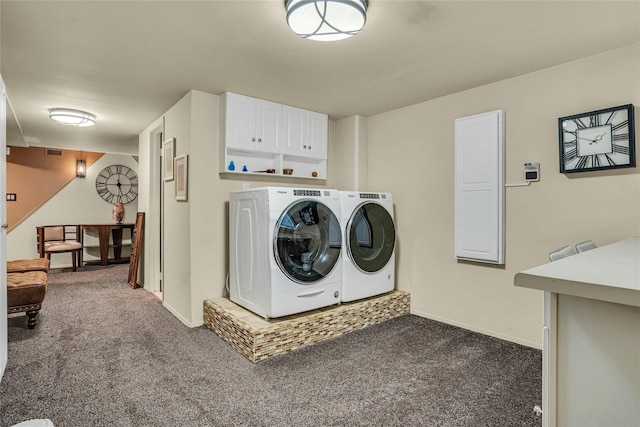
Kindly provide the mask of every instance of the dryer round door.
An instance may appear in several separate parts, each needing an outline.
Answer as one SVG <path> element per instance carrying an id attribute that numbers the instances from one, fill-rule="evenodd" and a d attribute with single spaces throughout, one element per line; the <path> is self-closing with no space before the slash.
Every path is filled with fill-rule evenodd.
<path id="1" fill-rule="evenodd" d="M 274 241 L 274 256 L 280 268 L 284 274 L 294 281 L 303 284 L 312 284 L 330 274 L 339 259 L 342 243 L 342 236 L 338 219 L 330 208 L 318 201 L 304 200 L 292 204 L 283 212 L 275 226 Z"/>
<path id="2" fill-rule="evenodd" d="M 364 273 L 375 273 L 384 268 L 393 255 L 395 243 L 395 228 L 393 219 L 387 210 L 377 203 L 365 202 L 354 211 L 346 227 L 347 251 L 349 257 L 355 266 Z"/>

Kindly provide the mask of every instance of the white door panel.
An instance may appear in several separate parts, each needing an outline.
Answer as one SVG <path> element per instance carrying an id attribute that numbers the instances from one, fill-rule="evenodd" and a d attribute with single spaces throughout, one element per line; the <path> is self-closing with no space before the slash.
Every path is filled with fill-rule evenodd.
<path id="1" fill-rule="evenodd" d="M 500 264 L 504 264 L 504 167 L 503 163 L 504 141 L 504 112 L 500 110 L 492 112 L 456 119 L 455 127 L 455 258 Z"/>

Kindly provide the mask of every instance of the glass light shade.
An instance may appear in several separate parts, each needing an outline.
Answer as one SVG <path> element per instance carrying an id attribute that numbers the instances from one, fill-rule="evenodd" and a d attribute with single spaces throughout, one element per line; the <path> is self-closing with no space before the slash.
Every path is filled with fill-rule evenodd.
<path id="1" fill-rule="evenodd" d="M 287 13 L 287 23 L 294 32 L 304 38 L 323 41 L 332 41 L 344 39 L 357 34 L 364 26 L 366 20 L 367 0 L 285 0 L 285 6 Z"/>
<path id="2" fill-rule="evenodd" d="M 55 108 L 50 111 L 49 116 L 52 120 L 65 125 L 70 125 L 83 127 L 95 125 L 96 116 L 92 114 L 83 111 L 70 109 Z"/>
<path id="3" fill-rule="evenodd" d="M 76 167 L 76 176 L 79 177 L 85 177 L 86 175 L 86 161 L 82 160 L 77 160 Z"/>

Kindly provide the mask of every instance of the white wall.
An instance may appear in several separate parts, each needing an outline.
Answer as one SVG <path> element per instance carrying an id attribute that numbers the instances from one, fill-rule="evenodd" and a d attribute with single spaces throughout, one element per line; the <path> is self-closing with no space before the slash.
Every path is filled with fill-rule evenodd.
<path id="1" fill-rule="evenodd" d="M 367 118 L 362 116 L 354 116 L 335 121 L 335 135 L 337 143 L 335 147 L 336 152 L 335 159 L 335 184 L 338 189 L 348 191 L 353 191 L 367 188 L 368 151 L 368 142 L 367 133 L 368 125 Z"/>
<path id="2" fill-rule="evenodd" d="M 411 311 L 417 314 L 531 346 L 541 347 L 542 292 L 513 287 L 513 277 L 518 271 L 548 262 L 548 253 L 561 246 L 591 239 L 602 245 L 633 235 L 640 235 L 640 174 L 638 168 L 564 175 L 559 173 L 557 117 L 630 103 L 636 105 L 636 129 L 639 123 L 640 89 L 640 44 L 481 87 L 368 118 L 368 190 L 393 192 L 398 236 L 397 267 L 397 287 L 411 293 Z M 506 110 L 506 183 L 522 182 L 523 162 L 541 162 L 541 181 L 528 187 L 506 189 L 506 266 L 502 267 L 456 262 L 453 249 L 454 137 L 454 118 L 499 109 Z"/>
<path id="3" fill-rule="evenodd" d="M 188 326 L 197 326 L 203 324 L 203 301 L 223 294 L 226 269 L 226 233 L 221 226 L 226 220 L 228 189 L 220 184 L 217 171 L 218 139 L 218 96 L 192 90 L 164 115 L 165 139 L 175 138 L 175 156 L 187 154 L 189 171 L 188 184 L 188 201 L 175 201 L 175 181 L 164 182 L 164 236 L 163 305 Z"/>
<path id="4" fill-rule="evenodd" d="M 75 178 L 39 208 L 9 232 L 7 238 L 8 260 L 38 258 L 36 238 L 36 227 L 41 225 L 113 223 L 112 214 L 112 204 L 105 201 L 96 193 L 95 184 L 96 176 L 106 166 L 117 164 L 125 165 L 138 173 L 138 164 L 132 156 L 112 154 L 106 154 L 87 169 L 86 178 Z M 71 257 L 69 253 L 51 255 L 52 268 L 71 266 Z M 137 200 L 125 205 L 125 216 L 123 222 L 136 222 Z M 86 252 L 85 260 L 97 259 L 98 255 L 92 256 Z"/>
<path id="5" fill-rule="evenodd" d="M 163 282 L 163 304 L 184 323 L 191 326 L 195 326 L 191 310 L 190 234 L 190 206 L 194 200 L 179 202 L 174 199 L 174 192 L 175 180 L 171 181 L 166 181 L 161 184 L 164 188 L 164 220 L 163 251 L 164 259 Z M 175 137 L 175 155 L 190 154 L 192 138 L 191 131 L 191 91 L 165 114 L 165 140 Z M 210 140 L 213 135 L 207 136 Z"/>
<path id="6" fill-rule="evenodd" d="M 226 242 L 224 228 L 220 229 L 219 225 L 227 223 L 228 201 L 228 191 L 221 185 L 216 185 L 218 158 L 218 119 L 218 97 L 200 92 L 192 91 L 191 101 L 192 105 L 191 116 L 192 142 L 188 160 L 190 172 L 189 180 L 190 230 L 191 317 L 197 324 L 202 323 L 203 301 L 222 295 L 224 284 L 224 273 L 227 269 L 226 256 Z"/>

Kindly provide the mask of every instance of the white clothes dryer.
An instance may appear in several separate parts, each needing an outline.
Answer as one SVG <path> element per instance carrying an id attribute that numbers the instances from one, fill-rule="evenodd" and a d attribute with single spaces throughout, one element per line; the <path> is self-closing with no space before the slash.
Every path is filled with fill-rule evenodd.
<path id="1" fill-rule="evenodd" d="M 396 235 L 393 214 L 393 201 L 390 193 L 341 191 L 341 222 L 343 234 L 342 301 L 347 302 L 382 294 L 395 289 L 395 247 Z"/>
<path id="2" fill-rule="evenodd" d="M 229 208 L 229 252 L 230 268 L 229 281 L 230 300 L 265 318 L 276 318 L 332 305 L 340 302 L 342 267 L 340 260 L 342 241 L 341 227 L 339 222 L 340 208 L 339 191 L 330 189 L 303 189 L 272 187 L 266 187 L 231 192 Z"/>

